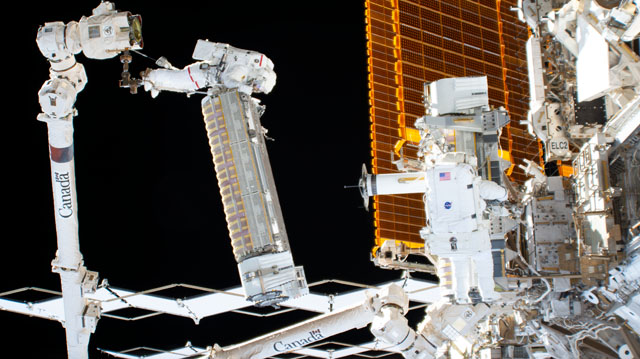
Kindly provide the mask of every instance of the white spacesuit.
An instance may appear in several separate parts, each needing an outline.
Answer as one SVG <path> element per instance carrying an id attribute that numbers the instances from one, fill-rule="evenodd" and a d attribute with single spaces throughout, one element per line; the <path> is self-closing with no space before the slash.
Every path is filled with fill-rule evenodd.
<path id="1" fill-rule="evenodd" d="M 460 303 L 471 303 L 469 292 L 476 287 L 484 301 L 493 301 L 499 298 L 499 294 L 494 291 L 493 270 L 489 221 L 483 216 L 487 201 L 491 200 L 504 201 L 508 198 L 506 189 L 492 181 L 483 180 L 476 172 L 473 166 L 466 162 L 437 162 L 424 172 L 413 172 L 392 174 L 368 175 L 361 182 L 364 187 L 363 194 L 372 195 L 411 193 L 425 193 L 425 210 L 427 217 L 426 225 L 419 233 L 425 241 L 425 252 L 438 258 L 437 267 L 444 295 L 449 295 Z M 464 155 L 456 158 L 464 159 Z"/>
<path id="2" fill-rule="evenodd" d="M 492 301 L 500 297 L 494 290 L 493 271 L 493 263 L 488 221 L 483 218 L 483 212 L 486 206 L 485 200 L 507 200 L 507 190 L 493 182 L 483 180 L 476 175 L 471 165 L 464 163 L 441 163 L 426 171 L 427 185 L 426 201 L 427 225 L 420 233 L 425 240 L 426 251 L 438 257 L 438 267 L 441 278 L 451 278 L 451 281 L 441 280 L 441 287 L 444 291 L 443 295 L 453 295 L 459 303 L 470 303 L 469 291 L 476 286 L 484 301 Z"/>
<path id="3" fill-rule="evenodd" d="M 145 90 L 150 91 L 153 97 L 157 96 L 160 91 L 166 91 L 192 93 L 203 88 L 213 88 L 222 87 L 237 90 L 248 95 L 255 92 L 260 93 L 269 93 L 275 85 L 276 79 L 273 62 L 263 54 L 253 51 L 238 49 L 225 44 L 211 42 L 204 40 L 198 40 L 192 57 L 199 61 L 180 69 L 174 68 L 165 59 L 161 64 L 166 68 L 149 70 L 143 74 L 143 81 Z"/>

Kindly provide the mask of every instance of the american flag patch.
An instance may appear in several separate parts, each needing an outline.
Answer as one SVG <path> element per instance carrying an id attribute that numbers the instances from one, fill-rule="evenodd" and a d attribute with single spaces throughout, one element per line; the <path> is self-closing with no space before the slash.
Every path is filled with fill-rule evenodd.
<path id="1" fill-rule="evenodd" d="M 440 172 L 439 175 L 439 180 L 442 181 L 447 181 L 451 180 L 451 177 L 450 172 Z"/>

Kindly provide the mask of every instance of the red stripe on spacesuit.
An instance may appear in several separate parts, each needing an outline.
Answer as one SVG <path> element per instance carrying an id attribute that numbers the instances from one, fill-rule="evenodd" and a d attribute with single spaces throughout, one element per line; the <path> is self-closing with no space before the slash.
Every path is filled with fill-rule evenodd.
<path id="1" fill-rule="evenodd" d="M 191 80 L 196 86 L 199 90 L 200 87 L 197 82 L 196 80 L 195 82 L 191 74 L 190 68 L 188 66 L 187 71 L 188 69 L 188 74 Z"/>

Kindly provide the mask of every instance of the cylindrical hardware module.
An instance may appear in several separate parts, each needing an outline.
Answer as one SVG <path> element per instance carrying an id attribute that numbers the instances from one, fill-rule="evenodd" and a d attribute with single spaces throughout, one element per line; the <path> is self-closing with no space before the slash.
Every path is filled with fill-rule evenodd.
<path id="1" fill-rule="evenodd" d="M 202 102 L 203 113 L 230 236 L 234 254 L 237 262 L 243 287 L 247 298 L 260 306 L 274 305 L 288 298 L 306 294 L 308 290 L 302 267 L 295 267 L 291 254 L 264 140 L 264 131 L 260 123 L 256 100 L 237 91 L 228 91 L 205 97 Z"/>

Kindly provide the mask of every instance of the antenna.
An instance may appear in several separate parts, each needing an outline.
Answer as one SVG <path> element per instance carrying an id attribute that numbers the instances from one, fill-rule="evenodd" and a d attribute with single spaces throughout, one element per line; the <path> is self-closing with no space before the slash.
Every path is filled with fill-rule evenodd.
<path id="1" fill-rule="evenodd" d="M 367 212 L 369 211 L 369 198 L 367 184 L 368 183 L 367 179 L 369 178 L 369 174 L 367 172 L 366 166 L 363 162 L 361 176 L 358 186 L 359 187 L 361 196 L 363 200 L 364 207 Z"/>
<path id="2" fill-rule="evenodd" d="M 365 164 L 362 164 L 362 172 L 361 177 L 357 185 L 346 185 L 343 187 L 344 189 L 355 188 L 359 188 L 361 197 L 363 198 L 364 209 L 368 212 L 369 210 L 369 197 L 367 187 L 367 179 L 369 175 L 367 172 Z"/>

